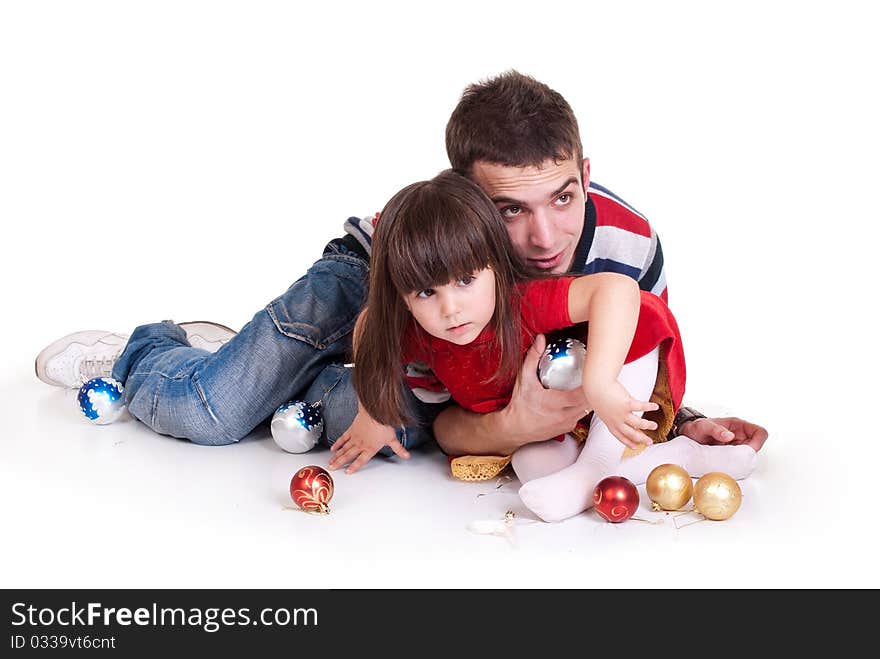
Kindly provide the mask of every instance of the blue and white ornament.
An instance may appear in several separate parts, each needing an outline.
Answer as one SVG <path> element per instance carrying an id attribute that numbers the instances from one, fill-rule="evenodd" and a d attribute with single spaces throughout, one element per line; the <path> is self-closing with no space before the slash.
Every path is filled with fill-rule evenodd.
<path id="1" fill-rule="evenodd" d="M 323 420 L 318 405 L 312 405 L 303 401 L 291 401 L 279 407 L 274 414 L 270 426 L 272 436 L 275 442 L 284 450 L 291 453 L 305 453 L 315 446 L 318 441 L 323 430 Z"/>
<path id="2" fill-rule="evenodd" d="M 538 365 L 538 376 L 543 386 L 548 389 L 563 390 L 573 390 L 582 386 L 582 372 L 586 352 L 584 343 L 576 339 L 563 338 L 548 342 L 548 343 Z"/>
<path id="3" fill-rule="evenodd" d="M 81 386 L 77 398 L 81 410 L 85 417 L 92 422 L 99 425 L 109 424 L 117 420 L 125 409 L 122 383 L 111 377 L 99 377 L 88 380 Z"/>

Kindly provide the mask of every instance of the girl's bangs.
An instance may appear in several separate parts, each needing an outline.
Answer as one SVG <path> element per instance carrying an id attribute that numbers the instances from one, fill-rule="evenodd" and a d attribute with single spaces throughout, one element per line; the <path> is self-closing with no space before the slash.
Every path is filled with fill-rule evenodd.
<path id="1" fill-rule="evenodd" d="M 495 260 L 487 238 L 483 233 L 486 229 L 484 224 L 458 207 L 410 218 L 398 224 L 398 230 L 390 241 L 388 265 L 392 280 L 399 293 L 403 295 L 444 285 L 494 264 Z"/>

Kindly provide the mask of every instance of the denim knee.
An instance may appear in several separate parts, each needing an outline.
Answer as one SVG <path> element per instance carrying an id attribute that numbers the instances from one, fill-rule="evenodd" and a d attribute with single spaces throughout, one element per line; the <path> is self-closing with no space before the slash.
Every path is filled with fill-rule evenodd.
<path id="1" fill-rule="evenodd" d="M 327 365 L 318 375 L 306 391 L 303 398 L 308 403 L 319 406 L 324 426 L 320 441 L 326 447 L 332 446 L 351 424 L 356 416 L 358 407 L 356 394 L 351 379 L 351 369 L 337 363 Z"/>
<path id="2" fill-rule="evenodd" d="M 358 411 L 357 395 L 352 380 L 352 369 L 341 364 L 331 364 L 322 371 L 306 393 L 305 401 L 313 404 L 320 403 L 324 427 L 321 439 L 322 444 L 329 447 L 346 431 L 353 421 Z M 408 397 L 411 401 L 411 410 L 414 414 L 414 423 L 409 426 L 396 428 L 396 437 L 404 448 L 411 449 L 434 440 L 431 425 L 434 418 L 446 405 L 425 405 L 418 402 L 409 392 Z M 378 453 L 389 457 L 395 454 L 390 447 L 384 446 Z"/>
<path id="3" fill-rule="evenodd" d="M 197 445 L 208 446 L 223 446 L 235 444 L 248 435 L 250 431 L 241 433 L 240 429 L 231 429 L 218 426 L 214 431 L 191 431 L 186 439 Z"/>

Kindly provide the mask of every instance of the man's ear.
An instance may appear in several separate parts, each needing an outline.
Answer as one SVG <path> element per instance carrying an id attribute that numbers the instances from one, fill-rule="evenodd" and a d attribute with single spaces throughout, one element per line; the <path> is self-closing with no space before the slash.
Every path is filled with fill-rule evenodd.
<path id="1" fill-rule="evenodd" d="M 583 158 L 582 175 L 582 179 L 585 192 L 589 185 L 590 175 L 590 161 L 588 157 Z"/>

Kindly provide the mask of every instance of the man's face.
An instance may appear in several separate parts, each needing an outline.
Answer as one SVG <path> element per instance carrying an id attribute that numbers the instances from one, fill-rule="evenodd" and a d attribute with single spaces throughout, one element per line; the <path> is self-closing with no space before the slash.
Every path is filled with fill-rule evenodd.
<path id="1" fill-rule="evenodd" d="M 495 203 L 505 221 L 508 232 L 517 251 L 534 266 L 551 273 L 558 274 L 569 272 L 583 227 L 585 204 L 584 190 L 589 183 L 589 159 L 585 158 L 582 164 L 572 159 L 557 164 L 550 158 L 540 166 L 514 167 L 478 161 L 474 164 L 471 177 Z"/>

